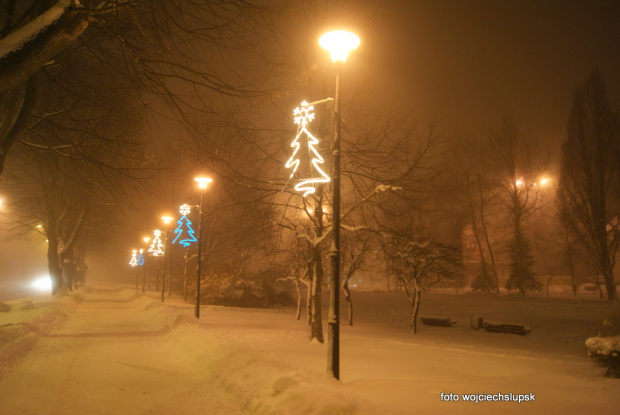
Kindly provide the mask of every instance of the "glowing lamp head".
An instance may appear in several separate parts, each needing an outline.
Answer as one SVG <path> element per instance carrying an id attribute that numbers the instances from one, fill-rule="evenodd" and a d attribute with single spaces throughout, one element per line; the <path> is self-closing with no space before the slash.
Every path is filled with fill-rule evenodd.
<path id="1" fill-rule="evenodd" d="M 335 62 L 340 61 L 345 62 L 349 51 L 356 49 L 360 43 L 359 37 L 352 33 L 344 31 L 333 31 L 325 34 L 320 37 L 319 42 L 320 46 L 331 53 L 332 61 Z"/>
<path id="2" fill-rule="evenodd" d="M 149 237 L 143 237 L 144 242 L 146 243 L 150 242 L 151 238 Z"/>
<path id="3" fill-rule="evenodd" d="M 167 225 L 174 219 L 172 217 L 166 216 L 162 216 L 161 218 L 166 226 Z"/>
<path id="4" fill-rule="evenodd" d="M 213 179 L 201 177 L 197 177 L 197 178 L 193 179 L 197 182 L 200 189 L 206 189 L 208 184 L 213 181 L 211 180 Z"/>

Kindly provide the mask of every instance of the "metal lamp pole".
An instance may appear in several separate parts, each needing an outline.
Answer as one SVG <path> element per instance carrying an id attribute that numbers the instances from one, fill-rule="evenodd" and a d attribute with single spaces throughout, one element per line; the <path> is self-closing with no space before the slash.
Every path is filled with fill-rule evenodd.
<path id="1" fill-rule="evenodd" d="M 146 282 L 147 270 L 147 263 L 146 258 L 148 255 L 147 256 L 145 252 L 144 260 L 143 273 L 143 285 L 142 290 L 143 288 L 143 293 L 145 293 Z M 144 242 L 147 247 L 148 247 L 148 244 L 151 239 L 152 238 L 147 237 L 143 237 Z"/>
<path id="2" fill-rule="evenodd" d="M 349 51 L 358 47 L 360 41 L 358 37 L 351 33 L 342 31 L 328 32 L 319 39 L 320 45 L 331 53 L 332 60 L 336 65 L 336 79 L 334 105 L 333 128 L 333 161 L 332 188 L 333 192 L 332 211 L 332 242 L 330 251 L 332 278 L 330 284 L 330 306 L 328 318 L 328 346 L 327 371 L 336 379 L 340 379 L 340 363 L 339 302 L 340 266 L 340 216 L 341 194 L 341 150 L 340 129 L 341 125 L 340 118 L 340 72 Z"/>
<path id="3" fill-rule="evenodd" d="M 327 368 L 328 372 L 336 379 L 340 379 L 340 352 L 339 313 L 340 253 L 340 217 L 341 195 L 341 181 L 340 179 L 341 171 L 340 149 L 341 147 L 340 132 L 339 94 L 340 72 L 341 63 L 336 63 L 336 85 L 334 101 L 333 128 L 333 155 L 332 188 L 333 192 L 332 201 L 332 241 L 329 252 L 331 263 L 332 277 L 330 283 L 330 305 L 328 317 L 328 351 Z"/>
<path id="4" fill-rule="evenodd" d="M 161 301 L 164 302 L 165 290 L 165 280 L 166 268 L 167 236 L 169 224 L 173 219 L 172 217 L 165 216 L 161 218 L 164 222 L 165 226 L 164 228 L 163 261 L 162 280 L 162 284 Z"/>
<path id="5" fill-rule="evenodd" d="M 203 210 L 204 192 L 207 187 L 208 183 L 212 182 L 211 179 L 200 177 L 194 178 L 198 183 L 200 190 L 199 222 L 198 232 L 197 257 L 197 266 L 196 289 L 195 317 L 199 319 L 200 317 L 200 296 L 201 274 L 202 239 L 203 219 Z"/>

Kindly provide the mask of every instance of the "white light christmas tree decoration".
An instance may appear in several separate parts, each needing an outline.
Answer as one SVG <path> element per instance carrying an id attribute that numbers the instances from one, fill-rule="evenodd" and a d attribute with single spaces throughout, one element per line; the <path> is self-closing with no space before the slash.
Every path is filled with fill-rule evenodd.
<path id="1" fill-rule="evenodd" d="M 292 178 L 299 168 L 300 162 L 298 153 L 301 147 L 300 141 L 304 135 L 307 139 L 308 151 L 310 157 L 312 157 L 311 164 L 316 173 L 315 177 L 303 179 L 295 185 L 295 190 L 303 193 L 303 197 L 316 192 L 315 185 L 322 183 L 328 183 L 331 179 L 322 169 L 320 165 L 324 163 L 324 159 L 318 152 L 315 146 L 319 144 L 319 140 L 310 133 L 307 128 L 308 124 L 314 119 L 314 106 L 309 104 L 304 100 L 299 107 L 295 108 L 294 113 L 294 122 L 299 126 L 295 138 L 290 145 L 295 150 L 284 166 L 293 170 L 288 178 Z"/>
<path id="2" fill-rule="evenodd" d="M 138 253 L 137 260 L 137 265 L 139 266 L 143 266 L 145 262 L 144 256 L 143 253 L 143 249 L 140 249 Z"/>
<path id="3" fill-rule="evenodd" d="M 154 256 L 157 256 L 165 254 L 164 253 L 163 249 L 163 245 L 160 238 L 161 234 L 161 230 L 155 230 L 154 233 L 154 237 L 151 245 L 148 251 L 149 252 Z"/>
<path id="4" fill-rule="evenodd" d="M 135 267 L 137 264 L 138 266 L 137 253 L 138 251 L 136 250 L 132 250 L 132 255 L 130 260 L 129 263 L 130 266 Z"/>
<path id="5" fill-rule="evenodd" d="M 177 221 L 178 225 L 175 231 L 176 236 L 172 243 L 177 242 L 187 248 L 192 242 L 196 242 L 197 240 L 194 235 L 194 231 L 189 220 L 186 215 L 190 213 L 190 205 L 185 204 L 180 207 L 181 218 Z"/>

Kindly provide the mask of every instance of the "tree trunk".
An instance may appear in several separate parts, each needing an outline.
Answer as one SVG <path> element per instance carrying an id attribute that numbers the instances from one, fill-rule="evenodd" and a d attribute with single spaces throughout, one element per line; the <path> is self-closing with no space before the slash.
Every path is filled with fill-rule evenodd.
<path id="1" fill-rule="evenodd" d="M 602 256 L 601 260 L 603 267 L 602 272 L 606 289 L 607 295 L 607 300 L 616 300 L 617 298 L 616 286 L 613 271 L 613 265 L 610 259 L 607 248 L 601 255 Z"/>
<path id="2" fill-rule="evenodd" d="M 314 278 L 312 277 L 313 273 L 312 275 L 311 273 L 311 279 L 307 288 L 306 303 L 306 310 L 307 314 L 306 323 L 309 327 L 311 325 L 312 307 L 312 293 L 311 286 L 313 282 Z"/>
<path id="3" fill-rule="evenodd" d="M 301 296 L 301 289 L 300 285 L 301 285 L 300 281 L 296 278 L 295 280 L 295 284 L 297 296 L 297 297 L 296 320 L 300 320 L 301 316 L 302 301 Z"/>
<path id="4" fill-rule="evenodd" d="M 420 288 L 416 280 L 414 280 L 413 285 L 413 289 L 410 298 L 411 312 L 410 329 L 413 334 L 417 334 L 417 319 L 419 311 L 420 301 Z"/>
<path id="5" fill-rule="evenodd" d="M 57 242 L 55 238 L 49 238 L 47 255 L 48 259 L 48 268 L 52 286 L 52 296 L 62 296 L 66 294 L 66 292 L 63 281 L 63 275 L 62 268 L 60 260 L 58 253 L 58 246 Z"/>
<path id="6" fill-rule="evenodd" d="M 351 326 L 353 325 L 353 308 L 351 296 L 349 289 L 348 283 L 349 279 L 348 275 L 342 286 L 348 306 L 348 325 Z"/>
<path id="7" fill-rule="evenodd" d="M 4 171 L 4 167 L 7 156 L 11 147 L 18 139 L 30 115 L 31 110 L 36 101 L 36 83 L 32 77 L 25 82 L 23 86 L 17 85 L 7 93 L 6 108 L 4 112 L 2 122 L 0 122 L 0 175 Z"/>
<path id="8" fill-rule="evenodd" d="M 469 186 L 466 187 L 466 192 L 469 204 L 472 226 L 474 237 L 480 256 L 480 287 L 474 287 L 474 289 L 479 288 L 486 293 L 492 289 L 493 284 L 488 281 L 489 278 L 484 251 L 479 233 L 479 229 L 477 221 L 477 213 L 474 204 L 473 196 L 471 194 L 469 190 Z M 458 280 L 456 285 L 458 293 Z M 483 199 L 479 203 L 484 204 Z M 480 210 L 483 211 L 483 207 L 481 206 Z"/>
<path id="9" fill-rule="evenodd" d="M 483 246 L 478 233 L 476 221 L 472 220 L 473 231 L 476 244 L 480 253 L 480 260 L 481 284 L 482 282 L 481 288 L 484 293 L 489 293 L 494 287 L 496 290 L 496 285 L 497 281 L 494 280 L 493 282 L 489 281 L 490 276 L 488 270 L 486 260 L 484 253 Z"/>
<path id="10" fill-rule="evenodd" d="M 499 278 L 497 271 L 496 263 L 492 245 L 490 241 L 489 235 L 486 222 L 485 209 L 485 205 L 481 200 L 480 209 L 480 218 L 482 230 L 486 245 L 489 253 L 489 257 L 491 261 L 491 268 L 493 275 L 495 285 L 495 289 L 498 294 L 500 293 Z M 482 201 L 483 194 L 482 185 L 479 180 L 478 187 L 479 191 L 479 195 Z"/>
<path id="11" fill-rule="evenodd" d="M 573 293 L 576 297 L 578 288 L 576 278 L 575 268 L 574 263 L 572 257 L 571 243 L 569 235 L 569 231 L 566 214 L 564 210 L 564 204 L 562 198 L 562 218 L 564 243 L 566 244 L 567 259 L 570 273 L 571 277 L 571 285 Z"/>
<path id="12" fill-rule="evenodd" d="M 311 301 L 310 332 L 311 330 L 310 339 L 311 341 L 315 339 L 321 343 L 325 342 L 324 341 L 322 325 L 322 299 L 323 277 L 323 273 L 321 253 L 321 249 L 317 246 L 313 246 L 313 277 L 310 288 L 311 292 Z"/>

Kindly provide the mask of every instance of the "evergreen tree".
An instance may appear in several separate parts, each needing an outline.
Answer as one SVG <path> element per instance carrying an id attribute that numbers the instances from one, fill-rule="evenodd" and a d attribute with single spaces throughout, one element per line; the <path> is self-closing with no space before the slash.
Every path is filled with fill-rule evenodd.
<path id="1" fill-rule="evenodd" d="M 510 290 L 519 289 L 520 293 L 524 295 L 527 290 L 541 290 L 541 284 L 536 280 L 533 268 L 535 262 L 531 244 L 528 238 L 522 232 L 517 231 L 514 238 L 509 245 L 509 256 L 511 261 L 509 278 L 506 284 L 506 289 Z"/>

